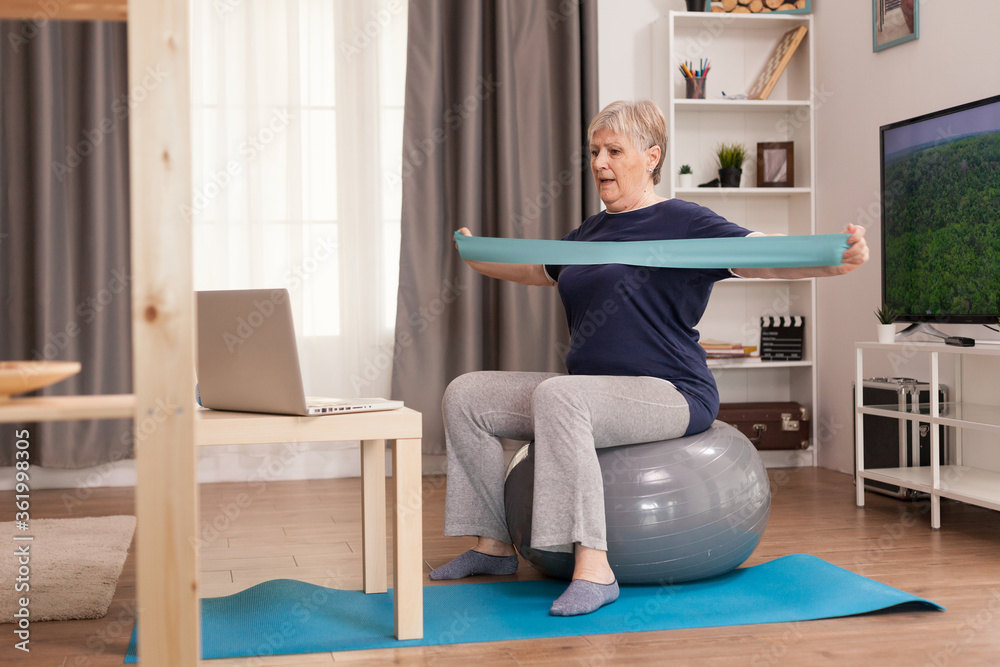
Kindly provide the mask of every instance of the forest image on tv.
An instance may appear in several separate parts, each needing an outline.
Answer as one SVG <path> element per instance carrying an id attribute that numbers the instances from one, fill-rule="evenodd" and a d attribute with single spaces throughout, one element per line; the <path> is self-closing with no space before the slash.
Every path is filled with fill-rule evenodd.
<path id="1" fill-rule="evenodd" d="M 939 140 L 907 149 L 886 157 L 884 189 L 885 259 L 885 303 L 905 315 L 939 317 L 970 315 L 988 315 L 1000 313 L 1000 132 L 993 131 L 961 136 L 945 142 Z"/>

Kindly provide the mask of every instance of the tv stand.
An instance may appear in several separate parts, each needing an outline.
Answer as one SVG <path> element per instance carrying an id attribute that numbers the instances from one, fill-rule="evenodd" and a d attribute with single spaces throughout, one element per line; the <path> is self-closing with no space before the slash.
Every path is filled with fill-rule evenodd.
<path id="1" fill-rule="evenodd" d="M 900 339 L 906 338 L 915 334 L 924 334 L 946 340 L 949 336 L 936 328 L 933 324 L 925 322 L 911 324 L 902 330 L 896 333 L 895 338 Z"/>
<path id="2" fill-rule="evenodd" d="M 856 416 L 856 505 L 863 508 L 865 502 L 865 480 L 873 480 L 929 494 L 931 507 L 930 527 L 937 530 L 941 527 L 940 500 L 945 498 L 1000 511 L 1000 472 L 980 467 L 963 458 L 963 431 L 976 431 L 1000 437 L 1000 407 L 995 400 L 986 405 L 964 400 L 962 376 L 963 363 L 980 365 L 993 363 L 1000 358 L 1000 349 L 994 346 L 956 347 L 934 342 L 882 343 L 856 343 L 856 369 L 855 386 L 862 386 L 864 375 L 863 366 L 863 352 L 922 354 L 929 358 L 930 382 L 930 402 L 901 408 L 897 405 L 864 405 L 862 392 L 856 392 L 855 412 Z M 863 417 L 869 415 L 930 425 L 930 465 L 906 467 L 869 469 L 865 467 Z M 954 356 L 955 364 L 952 401 L 946 403 L 939 400 L 940 377 L 939 358 L 943 355 Z M 956 428 L 954 464 L 942 465 L 940 459 L 942 444 L 939 426 Z"/>

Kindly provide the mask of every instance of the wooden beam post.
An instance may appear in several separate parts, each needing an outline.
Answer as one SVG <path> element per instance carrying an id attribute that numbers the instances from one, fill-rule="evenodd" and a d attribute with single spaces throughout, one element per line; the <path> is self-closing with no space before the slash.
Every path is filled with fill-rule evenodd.
<path id="1" fill-rule="evenodd" d="M 137 595 L 140 659 L 143 667 L 197 665 L 200 652 L 196 535 L 198 511 L 194 422 L 194 308 L 191 230 L 182 213 L 182 205 L 190 205 L 192 194 L 191 174 L 189 0 L 128 0 L 128 50 L 131 228 L 133 287 L 133 378 L 136 401 L 135 421 L 137 540 Z"/>

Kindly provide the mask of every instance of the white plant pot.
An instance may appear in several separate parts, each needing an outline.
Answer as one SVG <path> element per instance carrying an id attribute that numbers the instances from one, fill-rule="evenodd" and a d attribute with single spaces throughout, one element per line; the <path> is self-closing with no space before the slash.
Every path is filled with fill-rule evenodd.
<path id="1" fill-rule="evenodd" d="M 880 324 L 877 325 L 877 339 L 879 344 L 886 344 L 895 342 L 895 337 L 896 331 L 895 324 Z"/>
<path id="2" fill-rule="evenodd" d="M 680 189 L 681 188 L 689 188 L 693 187 L 693 174 L 679 174 L 678 179 Z"/>

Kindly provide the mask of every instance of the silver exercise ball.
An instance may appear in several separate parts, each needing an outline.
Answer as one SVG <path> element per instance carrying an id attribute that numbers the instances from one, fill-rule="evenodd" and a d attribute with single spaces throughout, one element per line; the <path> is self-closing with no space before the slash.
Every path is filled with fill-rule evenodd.
<path id="1" fill-rule="evenodd" d="M 609 562 L 620 584 L 678 583 L 716 576 L 735 569 L 749 557 L 759 542 L 769 518 L 770 488 L 764 464 L 750 441 L 733 426 L 718 421 L 702 433 L 670 440 L 600 449 L 596 450 L 603 474 Z M 508 467 L 505 488 L 506 519 L 514 546 L 529 563 L 552 577 L 571 579 L 574 563 L 574 554 L 537 550 L 530 547 L 534 470 L 534 443 L 527 444 L 515 456 Z"/>

